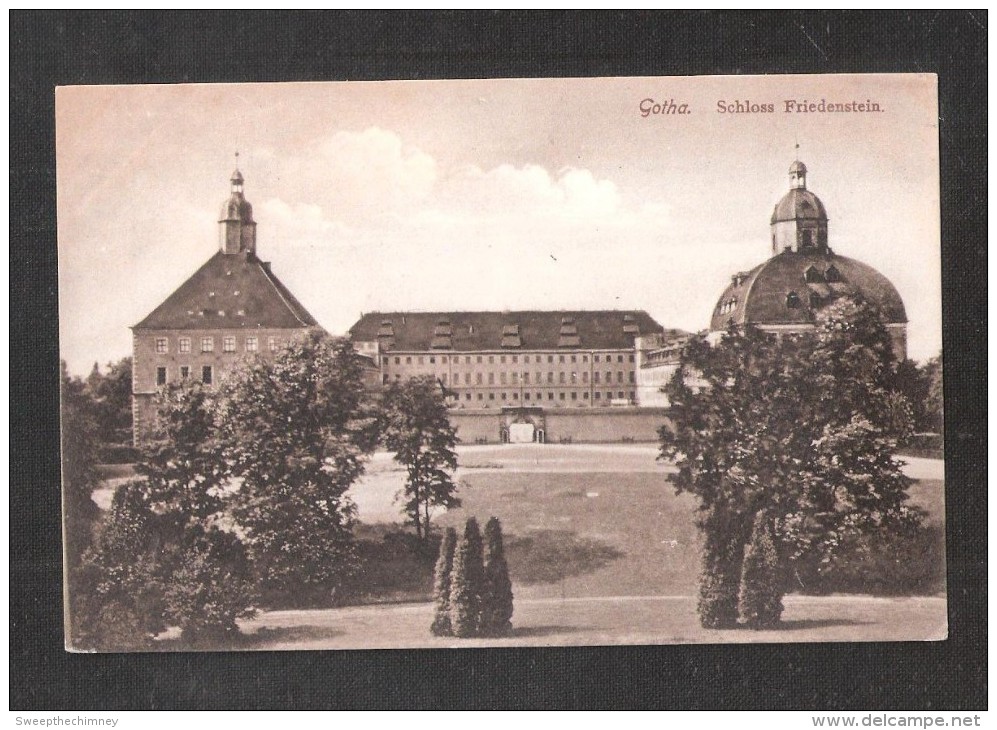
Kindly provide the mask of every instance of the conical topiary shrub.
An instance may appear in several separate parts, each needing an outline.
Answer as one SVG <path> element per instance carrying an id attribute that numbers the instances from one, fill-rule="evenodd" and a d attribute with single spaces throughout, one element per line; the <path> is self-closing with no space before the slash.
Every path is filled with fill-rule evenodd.
<path id="1" fill-rule="evenodd" d="M 452 635 L 459 637 L 469 637 L 477 635 L 480 624 L 481 601 L 484 579 L 482 537 L 476 520 L 472 517 L 467 520 L 464 533 L 455 550 L 451 575 L 450 606 L 450 619 Z"/>
<path id="2" fill-rule="evenodd" d="M 441 541 L 439 556 L 435 567 L 434 586 L 435 614 L 431 628 L 432 633 L 437 636 L 447 636 L 452 635 L 450 616 L 450 603 L 451 581 L 454 556 L 457 543 L 457 535 L 454 528 L 447 528 Z"/>
<path id="3" fill-rule="evenodd" d="M 701 625 L 705 628 L 719 629 L 736 627 L 738 615 L 738 593 L 741 576 L 744 539 L 736 528 L 735 521 L 727 510 L 714 505 L 702 519 L 701 526 L 705 536 L 699 587 L 699 598 L 697 608 Z"/>
<path id="4" fill-rule="evenodd" d="M 771 530 L 771 524 L 764 511 L 758 513 L 755 518 L 750 542 L 745 553 L 739 594 L 738 611 L 741 619 L 748 627 L 757 629 L 770 628 L 778 624 L 783 609 L 782 598 L 782 582 L 779 567 L 779 560 Z"/>
<path id="5" fill-rule="evenodd" d="M 513 592 L 504 551 L 501 525 L 497 517 L 491 517 L 486 525 L 484 533 L 484 589 L 482 598 L 480 631 L 482 635 L 496 637 L 507 636 L 512 632 L 511 618 L 513 614 Z"/>

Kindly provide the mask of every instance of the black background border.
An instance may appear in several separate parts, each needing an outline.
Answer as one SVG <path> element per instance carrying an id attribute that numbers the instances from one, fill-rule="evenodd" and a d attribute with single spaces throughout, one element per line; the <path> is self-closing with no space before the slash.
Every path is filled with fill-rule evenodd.
<path id="1" fill-rule="evenodd" d="M 839 709 L 985 709 L 987 704 L 986 419 L 987 13 L 979 12 L 856 12 L 400 13 L 87 13 L 11 11 L 10 18 L 10 697 L 10 709 L 442 709 L 446 708 Z M 57 262 L 56 247 L 54 87 L 68 84 L 727 74 L 933 71 L 939 75 L 943 266 L 950 639 L 936 643 L 744 645 L 405 651 L 281 652 L 201 654 L 74 655 L 63 652 L 59 523 Z"/>

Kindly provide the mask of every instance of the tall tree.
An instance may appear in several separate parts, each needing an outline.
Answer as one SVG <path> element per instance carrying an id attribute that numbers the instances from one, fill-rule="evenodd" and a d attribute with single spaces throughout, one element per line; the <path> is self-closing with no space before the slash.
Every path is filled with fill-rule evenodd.
<path id="1" fill-rule="evenodd" d="M 918 517 L 905 504 L 908 481 L 892 457 L 896 443 L 892 433 L 891 367 L 889 339 L 875 312 L 865 304 L 843 299 L 821 311 L 812 334 L 779 338 L 751 328 L 730 330 L 715 347 L 703 339 L 691 342 L 675 375 L 666 388 L 670 402 L 670 424 L 661 429 L 662 457 L 675 460 L 678 472 L 671 477 L 678 491 L 697 495 L 702 516 L 699 524 L 706 534 L 700 612 L 704 625 L 729 625 L 737 602 L 745 548 L 750 543 L 756 514 L 768 513 L 784 587 L 790 570 L 800 584 L 834 552 L 845 534 L 904 523 Z"/>
<path id="2" fill-rule="evenodd" d="M 464 638 L 476 636 L 480 630 L 482 593 L 484 589 L 483 545 L 479 526 L 475 518 L 471 517 L 467 520 L 464 533 L 456 548 L 453 562 L 450 599 L 450 617 L 451 629 L 454 636 Z"/>
<path id="3" fill-rule="evenodd" d="M 452 634 L 450 615 L 450 597 L 453 563 L 457 540 L 455 528 L 447 528 L 441 541 L 439 555 L 434 572 L 434 618 L 431 627 L 432 633 L 437 636 L 448 636 Z"/>
<path id="4" fill-rule="evenodd" d="M 132 357 L 126 357 L 116 362 L 107 364 L 106 373 L 98 373 L 98 377 L 91 379 L 89 387 L 94 400 L 100 438 L 104 444 L 130 444 L 132 440 Z"/>
<path id="5" fill-rule="evenodd" d="M 501 525 L 498 519 L 493 515 L 486 524 L 484 535 L 484 584 L 482 600 L 480 634 L 495 637 L 508 636 L 512 631 L 511 619 L 513 614 L 513 592 L 507 563 L 505 558 Z"/>
<path id="6" fill-rule="evenodd" d="M 435 508 L 449 509 L 460 506 L 461 502 L 455 495 L 457 487 L 452 476 L 457 467 L 456 432 L 449 420 L 445 398 L 433 378 L 416 378 L 404 382 L 392 383 L 385 392 L 384 407 L 386 422 L 384 441 L 387 448 L 395 453 L 395 460 L 405 467 L 407 475 L 404 490 L 395 498 L 402 500 L 407 522 L 415 527 L 417 535 L 423 540 L 428 539 L 430 532 L 430 520 Z"/>
<path id="7" fill-rule="evenodd" d="M 282 593 L 329 589 L 356 564 L 352 537 L 355 509 L 346 492 L 364 472 L 366 458 L 376 445 L 379 425 L 365 398 L 361 365 L 350 343 L 315 334 L 290 343 L 270 362 L 259 359 L 234 372 L 224 381 L 217 424 L 223 462 L 239 485 L 233 511 L 265 589 Z"/>
<path id="8" fill-rule="evenodd" d="M 99 483 L 96 462 L 98 441 L 96 420 L 93 415 L 93 407 L 84 383 L 78 378 L 70 377 L 65 362 L 61 362 L 61 420 L 62 476 L 66 565 L 71 568 L 77 565 L 91 540 L 93 528 L 100 514 L 99 509 L 92 499 L 92 493 Z"/>

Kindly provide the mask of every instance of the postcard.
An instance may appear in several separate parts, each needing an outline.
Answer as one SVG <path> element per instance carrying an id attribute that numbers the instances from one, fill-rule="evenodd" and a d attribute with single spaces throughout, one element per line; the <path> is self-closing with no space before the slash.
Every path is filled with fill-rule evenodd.
<path id="1" fill-rule="evenodd" d="M 72 651 L 298 650 L 769 642 L 932 641 L 947 637 L 937 78 L 928 74 L 590 78 L 60 87 L 56 99 L 66 649 Z"/>

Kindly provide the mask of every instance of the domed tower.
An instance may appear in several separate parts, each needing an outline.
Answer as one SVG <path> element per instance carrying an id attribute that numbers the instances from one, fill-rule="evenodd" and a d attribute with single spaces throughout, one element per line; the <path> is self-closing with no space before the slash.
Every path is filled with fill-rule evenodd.
<path id="1" fill-rule="evenodd" d="M 813 251 L 826 253 L 828 246 L 828 220 L 825 208 L 819 198 L 807 189 L 806 182 L 807 168 L 803 162 L 795 160 L 789 169 L 790 189 L 774 208 L 771 221 L 772 254 L 788 250 L 799 252 Z"/>
<path id="2" fill-rule="evenodd" d="M 807 167 L 797 159 L 790 167 L 790 190 L 776 205 L 771 218 L 772 257 L 751 270 L 734 274 L 713 310 L 710 329 L 718 335 L 731 326 L 751 325 L 775 333 L 802 332 L 812 328 L 818 311 L 840 297 L 863 299 L 877 309 L 892 339 L 895 358 L 906 359 L 906 313 L 901 297 L 891 282 L 875 269 L 857 260 L 835 254 L 828 244 L 827 214 L 823 204 L 806 186 Z"/>
<path id="3" fill-rule="evenodd" d="M 231 195 L 223 206 L 220 217 L 220 248 L 222 253 L 229 254 L 247 253 L 255 255 L 256 237 L 256 224 L 253 218 L 252 206 L 245 198 L 243 192 L 244 179 L 237 167 L 231 177 Z"/>

